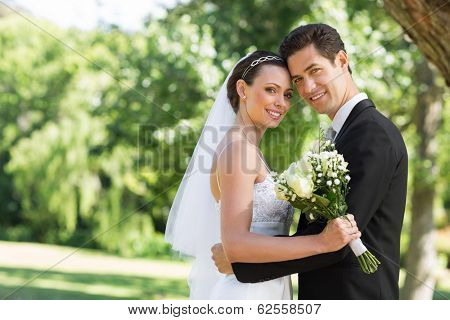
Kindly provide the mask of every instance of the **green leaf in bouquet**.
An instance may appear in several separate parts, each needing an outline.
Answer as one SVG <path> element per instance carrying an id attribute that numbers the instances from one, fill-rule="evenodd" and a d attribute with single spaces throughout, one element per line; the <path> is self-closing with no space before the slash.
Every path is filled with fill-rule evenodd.
<path id="1" fill-rule="evenodd" d="M 305 205 L 304 211 L 307 212 L 311 213 L 312 212 L 314 207 L 313 204 L 309 203 Z"/>
<path id="2" fill-rule="evenodd" d="M 328 192 L 327 195 L 327 199 L 331 200 L 329 201 L 331 202 L 335 202 L 337 197 L 335 193 L 331 192 Z"/>
<path id="3" fill-rule="evenodd" d="M 307 208 L 307 203 L 300 198 L 296 198 L 296 200 L 294 201 L 290 201 L 291 204 L 296 208 L 301 210 L 301 211 L 305 210 L 306 206 Z"/>
<path id="4" fill-rule="evenodd" d="M 313 197 L 315 197 L 318 204 L 319 205 L 324 207 L 328 207 L 329 203 L 330 205 L 330 200 L 329 200 L 326 198 L 316 194 L 313 194 Z"/>

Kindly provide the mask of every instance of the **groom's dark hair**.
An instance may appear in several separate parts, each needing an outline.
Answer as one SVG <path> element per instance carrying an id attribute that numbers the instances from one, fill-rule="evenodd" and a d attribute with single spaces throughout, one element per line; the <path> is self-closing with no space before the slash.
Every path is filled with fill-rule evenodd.
<path id="1" fill-rule="evenodd" d="M 337 30 L 326 24 L 310 24 L 298 27 L 290 32 L 284 39 L 280 46 L 279 51 L 282 58 L 286 61 L 292 55 L 298 51 L 312 44 L 320 54 L 334 64 L 335 57 L 340 50 L 346 52 L 344 43 L 341 38 Z M 349 65 L 348 69 L 351 74 L 352 72 Z"/>

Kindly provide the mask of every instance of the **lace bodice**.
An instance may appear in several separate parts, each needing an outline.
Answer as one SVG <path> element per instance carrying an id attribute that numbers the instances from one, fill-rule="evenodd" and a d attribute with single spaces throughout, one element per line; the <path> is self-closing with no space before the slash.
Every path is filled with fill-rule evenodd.
<path id="1" fill-rule="evenodd" d="M 252 222 L 282 222 L 291 224 L 294 210 L 292 206 L 287 202 L 282 200 L 278 200 L 275 195 L 274 184 L 271 176 L 267 175 L 266 179 L 263 181 L 254 185 L 253 214 Z"/>
<path id="2" fill-rule="evenodd" d="M 259 230 L 261 229 L 265 229 L 266 226 L 273 229 L 277 223 L 277 231 L 272 232 L 263 230 L 257 233 L 272 234 L 280 234 L 281 230 L 283 230 L 282 234 L 287 234 L 293 218 L 294 209 L 287 201 L 279 200 L 276 198 L 273 179 L 270 175 L 267 175 L 265 180 L 254 185 L 253 202 L 253 206 L 252 227 Z M 220 213 L 220 201 L 217 205 L 218 212 Z M 280 224 L 282 228 L 280 230 Z"/>

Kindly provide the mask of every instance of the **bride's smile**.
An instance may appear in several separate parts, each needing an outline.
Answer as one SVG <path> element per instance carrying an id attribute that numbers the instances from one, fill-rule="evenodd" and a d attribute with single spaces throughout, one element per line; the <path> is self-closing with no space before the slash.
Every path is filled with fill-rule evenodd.
<path id="1" fill-rule="evenodd" d="M 274 128 L 278 126 L 283 118 L 289 110 L 293 93 L 293 89 L 291 88 L 290 75 L 286 69 L 282 67 L 274 65 L 262 65 L 256 77 L 252 81 L 240 80 L 237 84 L 237 89 L 241 98 L 240 103 L 240 108 L 239 113 L 245 114 L 247 112 L 248 116 L 255 126 L 262 128 Z"/>

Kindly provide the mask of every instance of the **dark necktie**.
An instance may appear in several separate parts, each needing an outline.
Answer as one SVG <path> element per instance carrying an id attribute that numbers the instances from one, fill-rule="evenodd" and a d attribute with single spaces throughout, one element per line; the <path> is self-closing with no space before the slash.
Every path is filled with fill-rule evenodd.
<path id="1" fill-rule="evenodd" d="M 334 139 L 336 136 L 336 132 L 331 125 L 326 131 L 325 136 L 326 139 L 332 141 L 334 141 Z"/>

